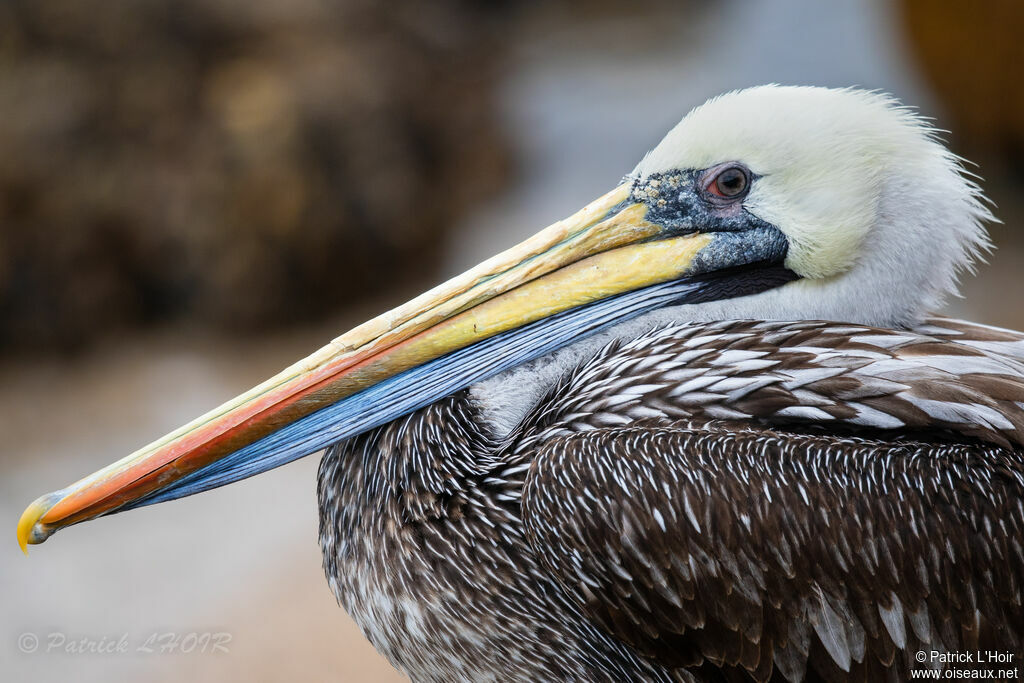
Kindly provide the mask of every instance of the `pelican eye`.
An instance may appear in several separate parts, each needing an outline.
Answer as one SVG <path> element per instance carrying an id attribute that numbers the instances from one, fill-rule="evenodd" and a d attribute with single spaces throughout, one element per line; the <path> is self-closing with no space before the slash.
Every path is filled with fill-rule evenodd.
<path id="1" fill-rule="evenodd" d="M 726 167 L 713 176 L 704 188 L 708 194 L 720 199 L 734 200 L 745 195 L 750 185 L 750 178 L 748 170 L 740 166 L 733 165 Z"/>

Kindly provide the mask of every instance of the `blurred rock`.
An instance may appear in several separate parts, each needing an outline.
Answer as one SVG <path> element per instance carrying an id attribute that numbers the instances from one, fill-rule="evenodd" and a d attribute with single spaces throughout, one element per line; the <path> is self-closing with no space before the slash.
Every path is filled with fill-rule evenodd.
<path id="1" fill-rule="evenodd" d="M 1024 3 L 1019 0 L 991 0 L 982 4 L 971 3 L 960 0 L 901 0 L 899 4 L 910 49 L 924 75 L 948 108 L 956 141 L 966 154 L 997 158 L 1024 172 L 1024 81 L 1020 77 L 1019 65 L 1024 64 Z"/>
<path id="2" fill-rule="evenodd" d="M 63 0 L 11 0 L 0 4 L 0 347 L 77 346 L 99 332 L 156 320 L 183 319 L 237 331 L 326 314 L 347 302 L 430 272 L 446 229 L 470 204 L 498 186 L 506 167 L 506 151 L 497 131 L 492 101 L 500 5 L 459 1 L 292 0 L 109 0 L 100 4 Z"/>

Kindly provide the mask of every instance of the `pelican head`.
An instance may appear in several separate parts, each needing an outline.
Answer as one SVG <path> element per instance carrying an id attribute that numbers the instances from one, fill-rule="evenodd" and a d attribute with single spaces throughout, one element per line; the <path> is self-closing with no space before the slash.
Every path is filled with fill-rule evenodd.
<path id="1" fill-rule="evenodd" d="M 817 318 L 893 326 L 910 324 L 955 289 L 956 277 L 988 243 L 981 222 L 990 218 L 977 188 L 927 124 L 887 96 L 856 90 L 766 86 L 724 94 L 691 111 L 616 189 L 521 244 L 349 332 L 260 385 L 134 453 L 65 488 L 40 497 L 27 508 L 18 525 L 19 543 L 40 543 L 59 528 L 106 514 L 188 495 L 259 473 L 390 421 L 446 395 L 557 352 L 580 347 L 581 339 L 670 320 Z"/>
<path id="2" fill-rule="evenodd" d="M 739 316 L 734 307 L 710 306 L 698 316 L 791 319 L 815 318 L 899 327 L 911 324 L 955 292 L 958 277 L 989 244 L 983 222 L 992 219 L 977 186 L 966 175 L 960 161 L 937 138 L 929 124 L 889 96 L 861 90 L 768 85 L 724 94 L 692 110 L 638 165 L 630 177 L 635 193 L 652 192 L 655 205 L 670 198 L 660 193 L 666 179 L 684 178 L 706 192 L 723 168 L 735 168 L 745 176 L 745 191 L 728 202 L 706 202 L 710 220 L 741 214 L 748 225 L 758 220 L 780 231 L 788 244 L 785 265 L 801 279 L 759 297 Z"/>

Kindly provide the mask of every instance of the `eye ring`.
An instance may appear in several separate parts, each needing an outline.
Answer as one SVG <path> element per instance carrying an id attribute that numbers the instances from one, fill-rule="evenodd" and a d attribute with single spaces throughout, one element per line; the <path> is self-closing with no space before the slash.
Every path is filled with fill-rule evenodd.
<path id="1" fill-rule="evenodd" d="M 705 186 L 705 192 L 716 200 L 736 201 L 742 198 L 748 193 L 751 183 L 750 172 L 744 167 L 733 163 L 712 174 Z"/>

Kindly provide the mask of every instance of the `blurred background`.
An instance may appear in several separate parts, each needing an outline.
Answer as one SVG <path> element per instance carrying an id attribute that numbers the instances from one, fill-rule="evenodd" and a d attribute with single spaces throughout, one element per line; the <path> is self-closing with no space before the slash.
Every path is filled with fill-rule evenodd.
<path id="1" fill-rule="evenodd" d="M 1017 0 L 989 0 L 984 13 L 956 0 L 610 1 L 337 0 L 106 0 L 2 0 L 0 12 L 0 518 L 12 534 L 0 547 L 0 670 L 5 680 L 301 680 L 399 681 L 336 605 L 322 576 L 317 538 L 314 457 L 216 492 L 91 523 L 21 556 L 12 537 L 16 518 L 31 499 L 91 472 L 261 380 L 351 326 L 557 220 L 612 187 L 688 109 L 725 90 L 768 82 L 882 88 L 934 118 L 955 151 L 973 161 L 1004 225 L 991 226 L 997 249 L 946 312 L 998 325 L 1024 328 L 1024 198 L 1024 6 Z M 163 645 L 208 634 L 229 633 L 223 652 L 170 651 Z M 78 652 L 81 639 L 127 642 L 127 653 Z"/>

